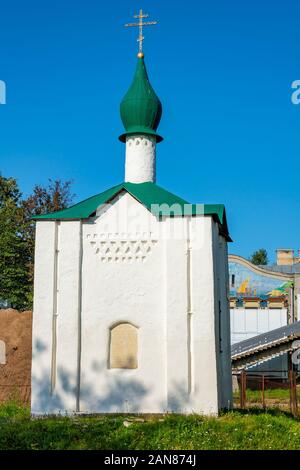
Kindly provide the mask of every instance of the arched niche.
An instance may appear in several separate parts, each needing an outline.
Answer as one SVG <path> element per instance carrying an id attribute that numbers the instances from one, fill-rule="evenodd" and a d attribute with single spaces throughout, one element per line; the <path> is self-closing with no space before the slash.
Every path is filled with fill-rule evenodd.
<path id="1" fill-rule="evenodd" d="M 136 369 L 138 366 L 138 328 L 132 324 L 127 322 L 123 322 L 113 326 L 110 330 L 109 361 L 109 368 L 114 369 Z"/>

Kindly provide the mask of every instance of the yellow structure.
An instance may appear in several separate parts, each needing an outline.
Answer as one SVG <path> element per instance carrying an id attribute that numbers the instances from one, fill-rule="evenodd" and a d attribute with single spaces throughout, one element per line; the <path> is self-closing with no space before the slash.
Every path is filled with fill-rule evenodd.
<path id="1" fill-rule="evenodd" d="M 248 277 L 247 279 L 243 281 L 239 287 L 237 289 L 237 293 L 241 294 L 245 294 L 247 291 L 247 290 L 249 283 L 250 279 Z"/>

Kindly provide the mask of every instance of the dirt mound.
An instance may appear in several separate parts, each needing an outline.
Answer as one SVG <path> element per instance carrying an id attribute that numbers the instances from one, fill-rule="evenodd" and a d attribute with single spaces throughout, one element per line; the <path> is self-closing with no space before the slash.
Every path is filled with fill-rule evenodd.
<path id="1" fill-rule="evenodd" d="M 12 397 L 20 398 L 23 402 L 29 403 L 31 387 L 30 388 L 31 375 L 32 335 L 32 311 L 19 312 L 13 309 L 0 309 L 0 340 L 4 341 L 6 348 L 6 364 L 0 364 L 0 403 Z"/>

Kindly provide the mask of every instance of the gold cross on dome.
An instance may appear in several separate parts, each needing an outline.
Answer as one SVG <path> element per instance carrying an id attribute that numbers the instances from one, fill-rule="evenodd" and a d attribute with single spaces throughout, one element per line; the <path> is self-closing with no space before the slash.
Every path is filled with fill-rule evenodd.
<path id="1" fill-rule="evenodd" d="M 139 43 L 139 52 L 138 57 L 143 57 L 143 42 L 144 38 L 143 33 L 143 27 L 146 26 L 155 25 L 159 22 L 155 21 L 151 21 L 143 22 L 144 17 L 148 19 L 149 15 L 144 13 L 143 12 L 141 8 L 140 11 L 138 15 L 134 15 L 134 18 L 140 19 L 138 23 L 129 23 L 125 24 L 125 27 L 139 27 L 139 35 L 137 40 Z"/>

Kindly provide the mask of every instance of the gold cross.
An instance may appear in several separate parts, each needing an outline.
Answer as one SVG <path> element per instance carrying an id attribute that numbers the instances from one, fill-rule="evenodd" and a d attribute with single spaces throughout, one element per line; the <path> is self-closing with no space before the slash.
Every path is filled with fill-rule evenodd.
<path id="1" fill-rule="evenodd" d="M 143 42 L 144 38 L 143 33 L 143 27 L 146 26 L 154 25 L 158 23 L 157 21 L 151 21 L 143 22 L 144 17 L 148 19 L 149 15 L 144 13 L 143 12 L 141 8 L 140 11 L 138 15 L 134 15 L 134 18 L 140 19 L 138 23 L 129 23 L 125 24 L 125 27 L 139 27 L 139 35 L 137 40 L 139 43 L 139 50 L 138 57 L 143 57 Z"/>

